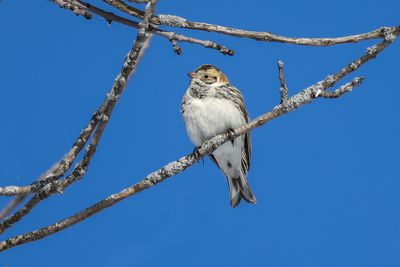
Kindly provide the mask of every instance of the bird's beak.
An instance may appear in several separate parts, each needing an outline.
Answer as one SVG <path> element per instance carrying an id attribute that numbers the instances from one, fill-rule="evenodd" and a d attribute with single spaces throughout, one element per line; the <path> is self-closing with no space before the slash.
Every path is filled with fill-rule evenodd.
<path id="1" fill-rule="evenodd" d="M 187 74 L 190 78 L 195 78 L 196 77 L 196 73 L 195 72 L 191 72 Z"/>

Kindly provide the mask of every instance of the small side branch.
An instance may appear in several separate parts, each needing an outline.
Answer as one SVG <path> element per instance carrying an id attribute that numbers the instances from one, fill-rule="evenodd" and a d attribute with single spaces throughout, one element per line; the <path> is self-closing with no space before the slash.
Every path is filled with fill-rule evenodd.
<path id="1" fill-rule="evenodd" d="M 325 90 L 318 90 L 316 93 L 316 97 L 329 98 L 337 98 L 348 92 L 351 92 L 353 88 L 359 86 L 365 78 L 363 77 L 355 77 L 351 82 L 347 83 L 336 89 L 330 92 Z"/>
<path id="2" fill-rule="evenodd" d="M 75 1 L 67 2 L 63 0 L 51 0 L 51 1 L 59 6 L 59 7 L 70 10 L 76 14 L 78 16 L 82 16 L 87 19 L 91 19 L 92 18 L 92 14 L 91 14 L 85 10 L 77 3 Z"/>
<path id="3" fill-rule="evenodd" d="M 287 102 L 288 98 L 288 89 L 286 83 L 283 69 L 283 65 L 284 65 L 282 61 L 278 61 L 278 74 L 280 82 L 280 94 L 281 104 L 285 104 Z"/>
<path id="4" fill-rule="evenodd" d="M 160 30 L 154 31 L 153 29 L 152 33 L 154 33 L 164 37 L 171 41 L 171 40 L 175 40 L 181 42 L 185 42 L 200 45 L 206 48 L 209 48 L 214 49 L 222 53 L 222 54 L 231 56 L 234 55 L 234 51 L 226 47 L 212 41 L 196 39 L 197 38 L 188 37 L 183 35 L 177 34 L 174 32 L 164 31 Z"/>
<path id="5" fill-rule="evenodd" d="M 129 0 L 127 1 L 132 2 L 140 4 L 146 3 L 150 0 Z"/>
<path id="6" fill-rule="evenodd" d="M 170 41 L 172 45 L 174 52 L 178 55 L 180 55 L 182 51 L 182 50 L 178 44 L 176 40 L 177 39 L 170 39 Z"/>
<path id="7" fill-rule="evenodd" d="M 41 198 L 42 194 L 35 194 L 23 207 L 13 214 L 2 221 L 0 225 L 0 234 L 1 234 L 7 229 L 13 225 L 32 210 L 34 206 L 40 202 L 43 198 Z"/>
<path id="8" fill-rule="evenodd" d="M 1 221 L 15 208 L 21 203 L 22 203 L 25 198 L 26 198 L 28 194 L 24 195 L 21 195 L 14 198 L 1 210 L 0 215 L 0 221 Z"/>

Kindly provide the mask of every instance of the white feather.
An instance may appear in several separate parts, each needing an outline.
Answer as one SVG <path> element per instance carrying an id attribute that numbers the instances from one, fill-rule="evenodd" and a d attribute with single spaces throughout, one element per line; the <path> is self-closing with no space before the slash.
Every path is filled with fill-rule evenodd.
<path id="1" fill-rule="evenodd" d="M 237 109 L 231 101 L 223 99 L 211 98 L 200 99 L 192 98 L 186 104 L 185 111 L 183 115 L 188 134 L 191 140 L 196 146 L 200 146 L 206 140 L 218 134 L 224 133 L 230 128 L 235 129 L 245 124 L 245 120 L 239 109 Z"/>

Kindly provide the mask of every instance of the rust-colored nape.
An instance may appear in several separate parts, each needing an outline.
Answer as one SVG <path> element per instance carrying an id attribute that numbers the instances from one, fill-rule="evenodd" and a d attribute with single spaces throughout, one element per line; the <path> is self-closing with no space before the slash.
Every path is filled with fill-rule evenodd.
<path id="1" fill-rule="evenodd" d="M 225 73 L 224 75 L 221 71 L 218 78 L 218 82 L 221 83 L 229 83 L 229 81 L 225 75 Z"/>

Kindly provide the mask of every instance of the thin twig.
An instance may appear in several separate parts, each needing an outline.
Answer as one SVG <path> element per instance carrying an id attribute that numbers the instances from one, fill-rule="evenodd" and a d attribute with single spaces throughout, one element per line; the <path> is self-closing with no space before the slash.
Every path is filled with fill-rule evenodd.
<path id="1" fill-rule="evenodd" d="M 38 180 L 34 182 L 30 185 L 20 187 L 16 186 L 0 187 L 0 196 L 26 195 L 27 193 L 34 192 L 38 190 L 45 185 L 58 179 L 63 176 L 68 169 L 69 169 L 79 153 L 83 148 L 89 139 L 99 120 L 101 116 L 108 104 L 108 101 L 105 100 L 100 106 L 97 111 L 93 114 L 89 122 L 81 132 L 73 144 L 71 148 L 65 155 L 62 160 L 54 165 L 43 174 L 41 176 Z"/>
<path id="2" fill-rule="evenodd" d="M 22 187 L 14 186 L 6 186 L 4 187 L 0 187 L 0 196 L 8 196 L 23 195 L 27 193 L 31 192 L 31 186 L 20 186 Z"/>
<path id="3" fill-rule="evenodd" d="M 325 91 L 346 75 L 354 71 L 366 62 L 372 59 L 394 41 L 394 39 L 386 39 L 379 43 L 368 49 L 366 53 L 348 65 L 352 65 L 353 68 L 344 67 L 335 74 L 328 77 L 310 86 L 287 100 L 286 105 L 280 104 L 274 107 L 272 111 L 263 114 L 240 128 L 227 133 L 218 135 L 203 143 L 197 151 L 170 163 L 158 170 L 150 174 L 138 183 L 119 192 L 111 195 L 99 202 L 75 214 L 56 223 L 31 232 L 12 237 L 4 241 L 0 242 L 0 251 L 6 250 L 15 246 L 37 240 L 60 231 L 77 223 L 95 214 L 104 209 L 109 207 L 126 198 L 151 187 L 185 170 L 206 155 L 211 153 L 224 143 L 246 133 L 255 128 L 259 127 L 269 121 L 294 110 L 301 106 L 311 103 L 319 89 Z M 360 85 L 361 77 L 359 81 L 352 86 Z M 374 52 L 370 53 L 372 47 Z M 349 92 L 349 90 L 342 92 L 345 93 Z"/>
<path id="4" fill-rule="evenodd" d="M 178 55 L 180 55 L 182 51 L 182 50 L 178 44 L 176 40 L 177 39 L 170 39 L 170 41 L 172 45 L 174 52 Z"/>
<path id="5" fill-rule="evenodd" d="M 27 198 L 30 194 L 30 192 L 35 192 L 36 189 L 39 189 L 39 185 L 43 185 L 39 182 L 44 182 L 43 186 L 47 183 L 48 183 L 45 179 L 49 174 L 54 172 L 56 168 L 58 168 L 60 164 L 60 162 L 53 164 L 47 171 L 41 174 L 37 180 L 39 183 L 34 186 L 32 185 L 30 186 L 30 190 L 25 194 L 19 195 L 12 199 L 3 209 L 0 214 L 0 221 L 2 221 L 10 212 Z"/>
<path id="6" fill-rule="evenodd" d="M 280 83 L 280 94 L 281 104 L 285 104 L 288 98 L 288 90 L 285 79 L 283 68 L 283 63 L 282 61 L 278 61 L 278 75 Z"/>
<path id="7" fill-rule="evenodd" d="M 350 82 L 345 84 L 334 90 L 330 92 L 329 92 L 325 90 L 318 90 L 316 93 L 316 97 L 329 98 L 337 98 L 346 93 L 352 91 L 353 88 L 360 85 L 361 83 L 364 79 L 364 77 L 356 77 Z"/>
<path id="8" fill-rule="evenodd" d="M 139 4 L 146 3 L 150 0 L 129 0 L 127 1 L 138 3 Z"/>
<path id="9" fill-rule="evenodd" d="M 174 32 L 169 31 L 165 31 L 149 26 L 150 32 L 161 36 L 166 38 L 169 40 L 173 39 L 180 42 L 185 42 L 200 45 L 206 48 L 211 48 L 216 50 L 226 55 L 233 55 L 234 51 L 219 44 L 211 41 L 206 40 L 202 40 L 178 34 Z M 139 28 L 139 23 L 135 21 L 130 20 L 117 15 L 111 12 L 106 11 L 93 5 L 80 0 L 61 0 L 67 3 L 73 3 L 78 4 L 80 8 L 84 10 L 95 14 L 103 18 L 110 24 L 113 22 L 117 22 L 134 28 Z"/>
<path id="10" fill-rule="evenodd" d="M 150 22 L 155 25 L 163 25 L 178 28 L 183 28 L 202 31 L 213 32 L 238 37 L 248 38 L 260 41 L 285 43 L 310 46 L 329 46 L 346 43 L 353 43 L 373 39 L 384 38 L 387 30 L 392 30 L 395 28 L 397 32 L 400 32 L 400 26 L 396 27 L 384 27 L 365 33 L 341 37 L 331 38 L 300 38 L 277 35 L 267 32 L 261 32 L 244 30 L 218 25 L 201 22 L 193 22 L 181 17 L 173 15 L 158 15 L 151 18 Z M 103 0 L 103 1 L 125 13 L 138 18 L 142 18 L 145 13 L 141 10 L 126 4 L 120 0 Z"/>
<path id="11" fill-rule="evenodd" d="M 59 7 L 70 10 L 79 16 L 82 16 L 87 19 L 91 19 L 92 17 L 92 15 L 88 12 L 84 10 L 78 5 L 73 2 L 69 3 L 63 0 L 51 0 L 51 1 L 59 6 Z"/>
<path id="12" fill-rule="evenodd" d="M 0 213 L 0 221 L 1 221 L 15 208 L 21 203 L 22 203 L 24 199 L 29 195 L 27 194 L 23 195 L 17 196 L 10 201 L 9 202 L 2 210 Z"/>

